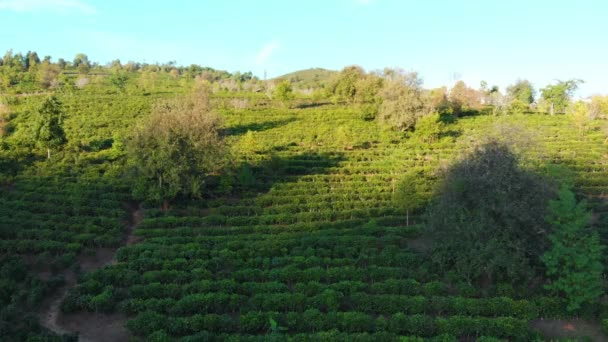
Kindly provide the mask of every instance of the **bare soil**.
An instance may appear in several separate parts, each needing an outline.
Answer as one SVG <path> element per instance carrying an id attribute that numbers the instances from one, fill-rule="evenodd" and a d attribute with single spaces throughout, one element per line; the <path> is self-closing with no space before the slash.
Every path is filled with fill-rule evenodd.
<path id="1" fill-rule="evenodd" d="M 608 337 L 603 333 L 599 324 L 595 322 L 591 322 L 578 319 L 566 320 L 539 319 L 531 321 L 530 327 L 544 335 L 545 338 L 552 339 L 561 339 L 565 338 L 574 339 L 588 339 L 595 342 L 601 342 L 608 341 Z"/>
<path id="2" fill-rule="evenodd" d="M 55 294 L 44 302 L 39 313 L 40 323 L 45 327 L 58 334 L 77 334 L 80 342 L 113 342 L 128 341 L 132 336 L 125 326 L 127 316 L 120 314 L 108 314 L 84 312 L 65 314 L 61 313 L 61 305 L 71 289 L 77 284 L 77 276 L 70 270 L 64 270 L 63 274 L 65 281 L 64 286 L 57 290 Z M 95 255 L 82 255 L 76 258 L 82 272 L 90 272 L 115 263 L 115 255 L 118 248 L 100 248 L 95 251 Z M 130 204 L 128 209 L 131 213 L 126 234 L 123 241 L 127 245 L 138 243 L 141 239 L 133 235 L 134 230 L 143 218 L 143 213 L 137 204 Z M 41 276 L 46 275 L 41 272 Z"/>

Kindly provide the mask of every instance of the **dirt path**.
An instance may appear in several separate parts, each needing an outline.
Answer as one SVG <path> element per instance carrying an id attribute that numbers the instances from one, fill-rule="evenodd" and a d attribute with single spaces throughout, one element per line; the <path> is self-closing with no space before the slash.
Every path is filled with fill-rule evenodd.
<path id="1" fill-rule="evenodd" d="M 603 342 L 608 341 L 608 337 L 603 333 L 599 324 L 578 319 L 567 320 L 539 319 L 531 322 L 530 327 L 534 330 L 538 331 L 543 334 L 545 338 L 554 339 L 562 339 L 567 338 L 572 339 L 587 338 L 595 342 Z"/>
<path id="2" fill-rule="evenodd" d="M 46 300 L 39 315 L 41 325 L 58 334 L 78 334 L 79 342 L 113 342 L 128 341 L 131 335 L 124 325 L 128 317 L 121 314 L 105 314 L 85 312 L 66 314 L 61 313 L 61 305 L 71 289 L 77 284 L 77 277 L 70 269 L 63 272 L 65 283 L 52 297 Z M 78 257 L 78 263 L 82 272 L 90 272 L 115 263 L 115 255 L 118 248 L 98 248 L 95 255 Z M 143 218 L 143 213 L 138 204 L 130 204 L 129 210 L 131 214 L 124 240 L 125 246 L 141 241 L 132 233 Z"/>

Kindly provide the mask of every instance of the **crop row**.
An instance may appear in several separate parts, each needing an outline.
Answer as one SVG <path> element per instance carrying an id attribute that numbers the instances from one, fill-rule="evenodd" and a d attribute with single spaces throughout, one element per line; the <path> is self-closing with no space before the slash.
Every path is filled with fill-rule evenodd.
<path id="1" fill-rule="evenodd" d="M 407 315 L 403 313 L 398 313 L 386 317 L 382 316 L 378 317 L 359 312 L 337 312 L 323 313 L 313 308 L 303 312 L 289 312 L 280 314 L 275 312 L 252 312 L 242 315 L 235 319 L 228 315 L 206 314 L 200 314 L 182 318 L 168 316 L 153 312 L 143 312 L 127 323 L 127 327 L 134 333 L 141 336 L 146 336 L 158 330 L 165 330 L 169 335 L 178 336 L 188 335 L 207 330 L 222 333 L 265 334 L 270 331 L 270 318 L 274 319 L 289 333 L 313 333 L 335 329 L 345 333 L 364 333 L 385 332 L 401 335 L 410 335 L 428 337 L 445 334 L 461 337 L 492 336 L 517 340 L 526 340 L 531 337 L 526 320 L 509 317 L 501 317 L 493 318 L 464 316 L 434 317 L 423 315 Z"/>

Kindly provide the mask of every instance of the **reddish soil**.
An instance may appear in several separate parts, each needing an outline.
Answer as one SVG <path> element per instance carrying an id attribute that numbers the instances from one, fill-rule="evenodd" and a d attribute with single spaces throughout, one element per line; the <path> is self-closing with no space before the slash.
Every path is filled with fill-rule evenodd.
<path id="1" fill-rule="evenodd" d="M 599 324 L 595 322 L 591 322 L 578 319 L 568 320 L 539 319 L 531 322 L 530 327 L 534 330 L 538 331 L 548 339 L 562 339 L 566 338 L 571 339 L 583 339 L 587 338 L 591 341 L 600 342 L 608 341 L 608 337 L 603 333 Z"/>
<path id="2" fill-rule="evenodd" d="M 40 323 L 50 330 L 58 334 L 78 334 L 78 340 L 82 342 L 112 342 L 127 341 L 132 337 L 125 325 L 127 317 L 121 314 L 107 314 L 84 312 L 65 314 L 61 312 L 61 305 L 71 289 L 77 284 L 77 276 L 70 270 L 65 270 L 63 274 L 65 281 L 65 285 L 43 303 L 42 309 L 39 313 Z M 115 263 L 115 255 L 117 248 L 100 248 L 95 251 L 95 255 L 83 255 L 78 257 L 77 261 L 82 272 L 90 272 Z M 143 218 L 143 213 L 137 204 L 131 204 L 129 208 L 131 215 L 124 241 L 126 245 L 137 243 L 142 239 L 134 236 L 133 231 Z M 50 276 L 43 271 L 39 275 L 44 278 Z"/>

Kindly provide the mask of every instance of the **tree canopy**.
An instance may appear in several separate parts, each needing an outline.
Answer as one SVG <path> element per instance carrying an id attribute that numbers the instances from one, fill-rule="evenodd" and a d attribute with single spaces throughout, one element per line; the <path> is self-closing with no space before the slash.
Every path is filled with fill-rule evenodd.
<path id="1" fill-rule="evenodd" d="M 585 201 L 577 203 L 574 193 L 567 186 L 563 186 L 560 190 L 558 199 L 549 202 L 549 213 L 546 219 L 554 228 L 554 233 L 549 236 L 551 243 L 551 249 L 542 256 L 542 260 L 546 266 L 548 275 L 551 281 L 545 288 L 564 295 L 568 302 L 567 307 L 568 311 L 578 311 L 584 303 L 594 303 L 603 294 L 602 283 L 602 248 L 597 232 L 591 232 L 586 229 L 592 214 L 587 210 Z"/>
<path id="2" fill-rule="evenodd" d="M 507 94 L 510 101 L 516 100 L 521 102 L 527 105 L 529 105 L 534 102 L 535 91 L 531 83 L 527 80 L 517 80 L 515 84 L 512 85 L 507 88 Z"/>
<path id="3" fill-rule="evenodd" d="M 564 81 L 558 81 L 556 84 L 547 86 L 541 90 L 541 96 L 549 110 L 552 115 L 556 112 L 560 113 L 564 113 L 574 92 L 583 81 L 575 79 Z"/>
<path id="4" fill-rule="evenodd" d="M 198 197 L 203 195 L 207 176 L 220 168 L 224 150 L 222 140 L 218 130 L 220 126 L 220 118 L 212 109 L 209 99 L 210 93 L 208 85 L 203 84 L 187 97 L 160 102 L 154 108 L 150 117 L 139 125 L 128 144 L 128 152 L 135 174 L 134 195 L 139 198 L 158 203 L 162 203 L 165 208 L 175 196 Z"/>
<path id="5" fill-rule="evenodd" d="M 37 115 L 35 133 L 35 137 L 38 142 L 47 149 L 47 157 L 49 160 L 51 155 L 50 150 L 66 143 L 67 140 L 62 126 L 64 114 L 62 109 L 61 102 L 54 96 L 50 96 L 44 101 L 36 111 Z"/>
<path id="6" fill-rule="evenodd" d="M 379 111 L 379 119 L 384 122 L 388 123 L 400 130 L 408 130 L 413 129 L 418 119 L 429 112 L 424 96 L 422 88 L 422 81 L 416 73 L 411 73 L 400 70 L 396 70 L 386 69 L 384 75 L 384 85 L 379 94 L 382 100 Z"/>
<path id="7" fill-rule="evenodd" d="M 517 156 L 501 143 L 491 141 L 476 148 L 457 163 L 447 169 L 438 196 L 427 211 L 429 232 L 436 244 L 432 257 L 444 271 L 453 271 L 457 277 L 468 282 L 488 282 L 501 281 L 515 283 L 531 279 L 539 265 L 539 257 L 548 244 L 547 237 L 549 226 L 543 219 L 547 201 L 551 194 L 550 188 L 541 178 L 519 167 Z"/>

